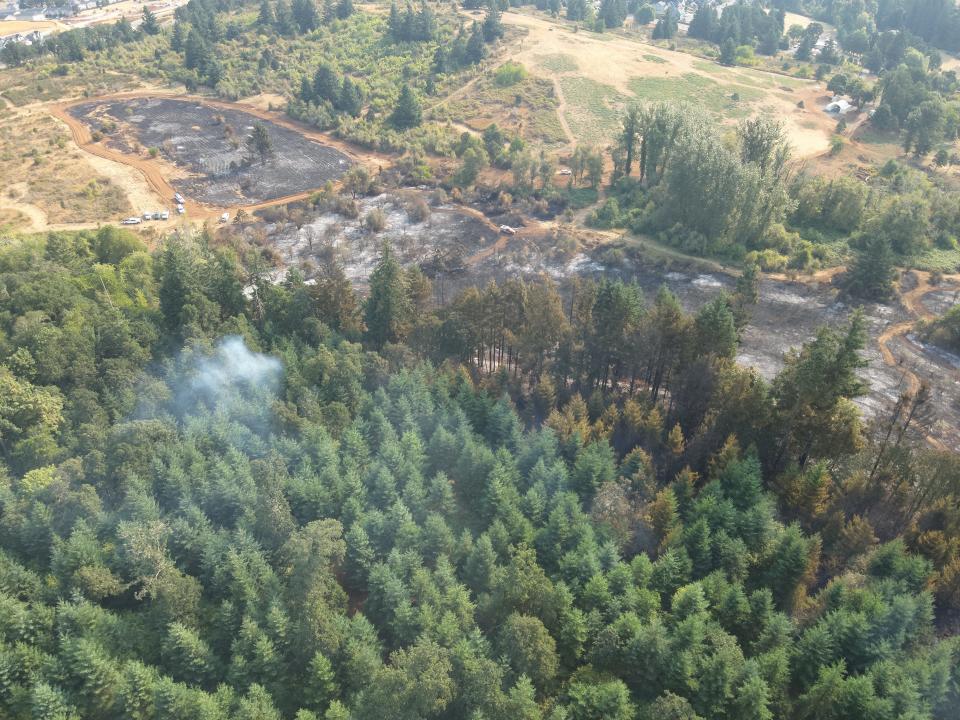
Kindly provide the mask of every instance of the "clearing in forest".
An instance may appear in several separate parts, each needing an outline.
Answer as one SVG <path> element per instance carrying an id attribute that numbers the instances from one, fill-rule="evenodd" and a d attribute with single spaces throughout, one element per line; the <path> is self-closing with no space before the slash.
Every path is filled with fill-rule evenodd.
<path id="1" fill-rule="evenodd" d="M 567 143 L 609 144 L 617 132 L 621 110 L 631 102 L 663 100 L 687 102 L 706 111 L 718 121 L 732 123 L 752 115 L 765 114 L 783 121 L 798 157 L 814 156 L 827 150 L 836 119 L 821 111 L 825 93 L 815 83 L 743 67 L 724 67 L 688 54 L 649 45 L 614 34 L 600 34 L 574 29 L 572 25 L 526 14 L 510 12 L 503 15 L 503 23 L 527 31 L 509 55 L 513 61 L 522 63 L 533 76 L 553 81 L 557 96 L 557 111 L 571 131 Z"/>

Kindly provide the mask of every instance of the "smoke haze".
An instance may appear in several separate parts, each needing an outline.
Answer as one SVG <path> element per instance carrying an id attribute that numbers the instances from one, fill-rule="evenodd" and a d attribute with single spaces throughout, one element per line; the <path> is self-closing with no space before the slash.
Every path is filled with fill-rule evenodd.
<path id="1" fill-rule="evenodd" d="M 233 396 L 235 391 L 247 389 L 275 390 L 282 374 L 282 363 L 277 359 L 261 353 L 251 351 L 240 336 L 227 336 L 220 341 L 213 355 L 196 359 L 196 366 L 190 381 L 190 391 L 215 402 L 220 399 Z"/>

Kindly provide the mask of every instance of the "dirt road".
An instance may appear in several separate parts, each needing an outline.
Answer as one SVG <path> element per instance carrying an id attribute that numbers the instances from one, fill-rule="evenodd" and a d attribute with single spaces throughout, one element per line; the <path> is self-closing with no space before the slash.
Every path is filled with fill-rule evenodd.
<path id="1" fill-rule="evenodd" d="M 5 210 L 13 210 L 21 214 L 29 221 L 30 225 L 25 232 L 40 232 L 64 230 L 70 230 L 93 229 L 99 227 L 101 223 L 50 223 L 46 214 L 43 210 L 35 205 L 14 200 L 8 197 L 0 200 L 0 207 Z"/>
<path id="2" fill-rule="evenodd" d="M 908 320 L 891 325 L 880 334 L 877 341 L 884 362 L 891 367 L 899 368 L 905 386 L 904 391 L 915 397 L 921 386 L 921 380 L 914 371 L 903 363 L 903 359 L 898 359 L 890 345 L 897 340 L 907 343 L 916 352 L 922 354 L 924 349 L 909 338 L 908 334 L 920 320 L 931 320 L 936 317 L 924 304 L 923 300 L 929 294 L 948 288 L 957 288 L 960 277 L 953 275 L 944 277 L 940 284 L 935 285 L 931 284 L 931 273 L 913 270 L 917 285 L 909 291 L 901 293 L 899 298 L 902 304 L 912 317 Z M 927 443 L 940 450 L 951 449 L 939 439 L 926 435 Z M 950 374 L 957 376 L 957 371 L 949 370 Z"/>

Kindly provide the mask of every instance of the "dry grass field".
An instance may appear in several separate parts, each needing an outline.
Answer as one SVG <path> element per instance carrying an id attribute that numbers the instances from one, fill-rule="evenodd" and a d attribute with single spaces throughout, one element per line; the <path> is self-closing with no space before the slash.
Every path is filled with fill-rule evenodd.
<path id="1" fill-rule="evenodd" d="M 31 109 L 7 113 L 0 121 L 0 176 L 3 180 L 0 192 L 0 217 L 4 226 L 22 229 L 42 230 L 116 220 L 135 211 L 134 202 L 140 201 L 143 183 L 130 169 L 113 163 L 98 163 L 74 145 L 66 128 L 40 109 Z"/>
<path id="2" fill-rule="evenodd" d="M 32 21 L 15 20 L 13 21 L 0 21 L 0 37 L 20 33 L 28 33 L 36 30 L 43 31 L 65 28 L 62 24 L 52 20 Z"/>
<path id="3" fill-rule="evenodd" d="M 524 66 L 533 77 L 552 82 L 555 92 L 555 107 L 563 126 L 570 128 L 570 145 L 579 142 L 607 145 L 615 134 L 623 108 L 631 102 L 664 100 L 687 102 L 708 112 L 718 122 L 731 123 L 760 113 L 783 121 L 798 157 L 812 157 L 827 151 L 836 120 L 820 110 L 823 92 L 814 82 L 748 68 L 729 68 L 683 53 L 645 44 L 622 36 L 577 30 L 573 25 L 536 15 L 508 12 L 502 17 L 505 25 L 525 31 L 523 38 L 513 42 L 505 57 Z"/>

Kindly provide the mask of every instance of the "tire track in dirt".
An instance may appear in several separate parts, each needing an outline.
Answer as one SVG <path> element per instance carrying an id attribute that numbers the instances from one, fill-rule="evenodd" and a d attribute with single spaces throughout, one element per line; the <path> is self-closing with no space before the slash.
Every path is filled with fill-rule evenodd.
<path id="1" fill-rule="evenodd" d="M 46 230 L 48 226 L 46 213 L 36 206 L 28 203 L 24 203 L 12 200 L 8 198 L 5 198 L 0 201 L 0 208 L 15 211 L 24 217 L 29 223 L 29 227 L 27 231 L 33 231 L 40 232 Z"/>
<path id="2" fill-rule="evenodd" d="M 878 336 L 877 341 L 883 360 L 889 367 L 898 368 L 902 373 L 902 381 L 907 383 L 906 392 L 915 397 L 921 387 L 921 381 L 917 374 L 903 364 L 890 348 L 890 344 L 897 339 L 901 339 L 919 354 L 923 354 L 923 348 L 906 336 L 920 320 L 933 320 L 936 316 L 924 305 L 923 300 L 928 294 L 944 288 L 956 288 L 957 276 L 944 276 L 942 282 L 951 283 L 946 286 L 942 284 L 934 285 L 931 281 L 931 273 L 914 269 L 913 273 L 917 280 L 917 286 L 908 291 L 900 294 L 899 299 L 902 305 L 912 317 L 908 320 L 890 325 Z M 925 433 L 925 441 L 937 450 L 946 451 L 952 449 L 939 439 Z M 956 371 L 949 371 L 956 376 Z"/>
<path id="3" fill-rule="evenodd" d="M 79 104 L 146 98 L 174 99 L 206 105 L 210 107 L 239 111 L 293 131 L 314 142 L 337 149 L 357 164 L 377 164 L 381 170 L 392 165 L 392 159 L 387 155 L 371 152 L 359 152 L 353 146 L 271 112 L 250 105 L 185 94 L 151 91 L 131 91 L 46 105 L 46 109 L 52 116 L 66 124 L 76 145 L 83 150 L 93 155 L 134 168 L 143 175 L 149 185 L 165 202 L 169 202 L 177 191 L 165 177 L 162 164 L 158 161 L 139 157 L 115 150 L 93 141 L 89 126 L 69 113 L 69 109 Z M 198 202 L 189 198 L 184 203 L 190 217 L 201 219 L 213 217 L 228 209 L 250 212 L 309 198 L 321 188 L 312 188 L 308 190 L 256 203 L 216 206 Z"/>
<path id="4" fill-rule="evenodd" d="M 577 140 L 570 127 L 565 116 L 567 105 L 558 76 L 554 75 L 552 78 L 555 95 L 557 99 L 557 103 L 556 111 L 562 131 L 567 139 L 569 148 L 571 150 L 575 149 L 577 144 Z"/>

